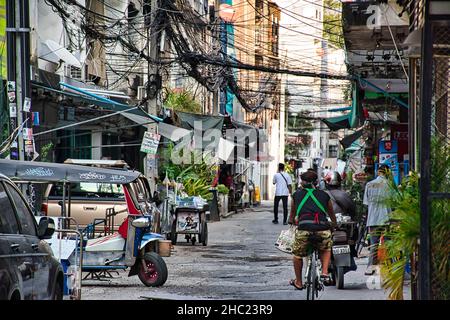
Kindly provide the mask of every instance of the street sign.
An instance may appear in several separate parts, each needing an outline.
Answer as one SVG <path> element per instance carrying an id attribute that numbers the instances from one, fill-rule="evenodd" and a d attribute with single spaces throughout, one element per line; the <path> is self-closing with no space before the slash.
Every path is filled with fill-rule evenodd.
<path id="1" fill-rule="evenodd" d="M 152 154 L 154 155 L 156 154 L 160 139 L 161 135 L 147 131 L 147 132 L 144 133 L 144 136 L 142 142 L 140 151 L 148 154 Z"/>

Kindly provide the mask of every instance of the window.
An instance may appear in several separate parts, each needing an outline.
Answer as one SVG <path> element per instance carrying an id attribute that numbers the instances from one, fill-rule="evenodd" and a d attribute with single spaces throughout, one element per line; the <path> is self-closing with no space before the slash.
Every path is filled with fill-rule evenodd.
<path id="1" fill-rule="evenodd" d="M 329 145 L 329 158 L 336 158 L 337 156 L 338 150 L 338 146 L 336 145 Z"/>
<path id="2" fill-rule="evenodd" d="M 0 206 L 2 209 L 0 212 L 0 233 L 7 234 L 19 234 L 19 230 L 17 221 L 12 205 L 4 188 L 2 183 L 0 181 Z"/>
<path id="3" fill-rule="evenodd" d="M 72 198 L 92 198 L 93 195 L 97 195 L 102 198 L 120 199 L 124 199 L 124 194 L 123 190 L 122 185 L 118 184 L 96 183 L 83 182 L 79 183 L 74 183 L 70 184 L 70 192 Z M 53 186 L 50 192 L 49 196 L 61 198 L 63 194 L 63 187 L 59 184 Z M 68 193 L 65 194 L 68 195 Z"/>
<path id="4" fill-rule="evenodd" d="M 12 202 L 13 202 L 16 209 L 16 214 L 19 219 L 21 227 L 22 234 L 30 235 L 35 236 L 37 235 L 35 222 L 34 218 L 24 200 L 21 195 L 17 192 L 15 188 L 8 184 L 6 184 L 6 188 L 11 197 Z"/>
<path id="5" fill-rule="evenodd" d="M 92 159 L 91 149 L 91 130 L 60 130 L 57 134 L 59 137 L 59 142 L 56 148 L 57 158 L 57 162 L 64 162 L 67 158 L 84 159 Z"/>

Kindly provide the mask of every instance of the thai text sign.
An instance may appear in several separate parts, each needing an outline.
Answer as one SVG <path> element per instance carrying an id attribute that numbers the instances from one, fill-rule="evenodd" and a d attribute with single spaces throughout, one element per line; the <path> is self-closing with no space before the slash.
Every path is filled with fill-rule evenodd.
<path id="1" fill-rule="evenodd" d="M 160 139 L 161 136 L 158 134 L 150 132 L 148 132 L 148 131 L 144 133 L 144 136 L 142 142 L 140 151 L 143 152 L 150 154 L 156 154 Z"/>

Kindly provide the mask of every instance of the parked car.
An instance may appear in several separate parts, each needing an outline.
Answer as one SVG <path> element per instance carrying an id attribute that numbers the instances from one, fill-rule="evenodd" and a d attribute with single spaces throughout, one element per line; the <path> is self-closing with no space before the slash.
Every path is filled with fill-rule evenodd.
<path id="1" fill-rule="evenodd" d="M 19 190 L 10 179 L 0 174 L 0 294 L 0 299 L 4 300 L 35 299 L 41 300 L 46 299 L 63 299 L 63 269 L 61 265 L 55 258 L 49 245 L 42 239 L 50 239 L 55 230 L 54 221 L 50 218 L 44 218 L 37 224 L 29 206 Z"/>
<path id="2" fill-rule="evenodd" d="M 79 183 L 70 183 L 70 210 L 67 203 L 66 212 L 77 221 L 80 228 L 84 228 L 89 224 L 94 222 L 94 219 L 105 219 L 107 209 L 113 208 L 117 212 L 122 212 L 115 216 L 113 231 L 118 229 L 121 224 L 128 214 L 122 185 L 111 184 L 107 183 L 98 183 L 83 182 Z M 53 217 L 61 216 L 63 193 L 63 184 L 50 184 L 45 191 L 41 210 L 46 216 Z M 104 230 L 104 224 L 100 224 L 96 226 L 96 231 Z"/>

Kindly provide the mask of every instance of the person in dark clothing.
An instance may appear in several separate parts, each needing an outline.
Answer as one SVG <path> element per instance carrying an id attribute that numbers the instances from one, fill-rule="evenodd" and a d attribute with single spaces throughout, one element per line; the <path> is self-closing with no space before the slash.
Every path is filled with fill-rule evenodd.
<path id="1" fill-rule="evenodd" d="M 326 191 L 330 196 L 332 201 L 334 213 L 339 213 L 350 216 L 354 219 L 356 212 L 356 205 L 354 201 L 353 201 L 348 193 L 340 189 L 341 187 L 342 178 L 338 172 L 332 172 L 325 181 L 326 183 Z"/>
<path id="2" fill-rule="evenodd" d="M 336 225 L 336 218 L 334 214 L 331 200 L 329 195 L 325 192 L 314 188 L 317 182 L 318 177 L 316 173 L 312 171 L 307 171 L 301 175 L 302 187 L 295 192 L 292 197 L 292 203 L 289 223 L 297 226 L 297 230 L 292 248 L 294 270 L 296 278 L 291 280 L 289 283 L 299 290 L 303 290 L 302 277 L 302 269 L 303 263 L 302 258 L 307 256 L 307 250 L 310 244 L 310 235 L 314 234 L 322 239 L 318 244 L 322 266 L 322 273 L 321 277 L 325 285 L 329 285 L 331 281 L 328 274 L 328 268 L 331 257 L 332 235 L 332 225 Z M 327 217 L 330 217 L 332 224 L 328 222 Z"/>

